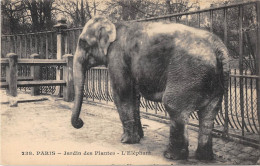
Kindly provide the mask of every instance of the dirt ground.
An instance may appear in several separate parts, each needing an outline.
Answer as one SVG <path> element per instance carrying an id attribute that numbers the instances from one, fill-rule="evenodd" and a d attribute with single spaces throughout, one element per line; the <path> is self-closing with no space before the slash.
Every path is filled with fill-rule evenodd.
<path id="1" fill-rule="evenodd" d="M 65 102 L 60 98 L 49 96 L 43 96 L 33 97 L 27 94 L 26 95 L 18 94 L 19 101 L 27 98 L 34 99 L 46 98 L 48 100 L 40 101 L 19 103 L 17 107 L 11 107 L 7 104 L 1 104 L 1 164 L 4 165 L 109 165 L 113 164 L 120 165 L 134 164 L 143 165 L 162 164 L 166 165 L 175 164 L 234 164 L 253 164 L 259 156 L 259 150 L 241 145 L 241 149 L 249 148 L 247 151 L 254 152 L 248 156 L 237 156 L 241 153 L 232 156 L 229 151 L 224 152 L 223 150 L 237 145 L 222 140 L 218 138 L 214 138 L 214 144 L 215 160 L 211 162 L 203 162 L 196 160 L 194 155 L 197 145 L 197 132 L 190 130 L 190 152 L 189 159 L 184 161 L 176 161 L 168 160 L 163 157 L 163 152 L 168 144 L 169 126 L 166 124 L 157 122 L 146 118 L 142 118 L 142 122 L 145 136 L 139 144 L 124 144 L 120 143 L 120 139 L 122 132 L 122 126 L 117 112 L 113 107 L 85 101 L 82 110 L 81 117 L 85 124 L 81 129 L 76 129 L 71 126 L 70 121 L 72 102 Z M 3 91 L 1 91 L 2 102 L 9 100 Z"/>

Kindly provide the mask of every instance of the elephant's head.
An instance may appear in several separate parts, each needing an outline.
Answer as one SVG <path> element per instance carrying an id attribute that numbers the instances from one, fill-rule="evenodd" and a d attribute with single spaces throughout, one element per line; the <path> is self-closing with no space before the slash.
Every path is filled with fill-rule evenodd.
<path id="1" fill-rule="evenodd" d="M 83 125 L 83 121 L 79 118 L 83 97 L 83 91 L 85 78 L 85 74 L 86 70 L 92 67 L 99 65 L 106 64 L 107 62 L 107 51 L 109 46 L 116 38 L 116 30 L 115 25 L 105 18 L 100 16 L 93 18 L 87 22 L 83 29 L 81 34 L 80 34 L 75 54 L 73 62 L 73 72 L 75 92 L 75 98 L 71 121 L 72 125 L 76 128 L 81 128 Z"/>
<path id="2" fill-rule="evenodd" d="M 88 68 L 89 67 L 104 64 L 106 63 L 106 57 L 108 48 L 111 42 L 113 42 L 116 38 L 116 32 L 115 25 L 105 18 L 100 16 L 96 17 L 95 17 L 87 22 L 83 29 L 81 34 L 79 37 L 78 43 L 75 55 L 77 57 L 81 60 L 85 61 Z"/>

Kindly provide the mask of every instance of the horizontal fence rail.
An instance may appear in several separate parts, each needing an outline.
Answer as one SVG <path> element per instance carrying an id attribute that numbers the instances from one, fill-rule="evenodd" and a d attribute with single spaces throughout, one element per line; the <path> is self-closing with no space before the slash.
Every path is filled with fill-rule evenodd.
<path id="1" fill-rule="evenodd" d="M 29 66 L 36 65 L 34 66 L 43 65 L 56 65 L 58 66 L 65 65 L 68 63 L 63 59 L 59 60 L 53 59 L 18 59 L 17 63 L 21 65 L 31 65 Z M 2 58 L 1 60 L 1 64 L 5 65 L 9 65 L 9 60 L 5 58 Z"/>
<path id="2" fill-rule="evenodd" d="M 66 84 L 66 82 L 62 80 L 45 80 L 43 81 L 17 81 L 17 87 L 26 87 L 41 86 L 65 86 Z M 9 86 L 10 85 L 6 82 L 2 82 L 0 87 L 3 88 L 8 88 Z"/>
<path id="3" fill-rule="evenodd" d="M 74 96 L 73 97 L 74 94 L 72 75 L 73 56 L 68 54 L 64 55 L 64 59 L 60 60 L 56 60 L 52 59 L 48 60 L 44 59 L 19 59 L 18 58 L 17 54 L 13 53 L 9 53 L 6 59 L 2 58 L 1 61 L 1 65 L 5 65 L 6 69 L 7 67 L 6 74 L 6 78 L 1 77 L 1 81 L 3 81 L 0 85 L 1 88 L 7 88 L 8 93 L 12 95 L 12 96 L 16 96 L 17 94 L 17 87 L 33 87 L 32 91 L 32 95 L 38 95 L 39 93 L 39 86 L 65 86 L 63 93 L 64 99 L 66 101 L 72 101 Z M 63 80 L 39 80 L 40 70 L 40 65 L 45 65 L 43 66 L 50 65 L 63 66 Z M 18 77 L 18 67 L 16 67 L 20 64 L 21 65 L 25 64 L 31 67 L 30 69 L 31 71 L 31 77 L 21 77 L 24 79 L 20 80 L 22 79 Z M 34 54 L 33 58 L 37 57 L 38 58 L 38 54 Z"/>

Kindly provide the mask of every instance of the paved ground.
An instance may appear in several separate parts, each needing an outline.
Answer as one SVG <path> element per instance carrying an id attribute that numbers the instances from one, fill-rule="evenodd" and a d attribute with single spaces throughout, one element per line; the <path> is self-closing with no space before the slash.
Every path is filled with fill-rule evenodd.
<path id="1" fill-rule="evenodd" d="M 145 136 L 139 144 L 129 145 L 120 143 L 122 128 L 117 111 L 112 107 L 106 106 L 95 103 L 84 103 L 83 106 L 81 116 L 85 124 L 82 129 L 75 129 L 71 126 L 70 121 L 72 103 L 63 102 L 61 98 L 57 98 L 49 96 L 32 97 L 28 95 L 18 94 L 19 100 L 24 99 L 34 99 L 46 97 L 49 100 L 34 102 L 29 102 L 19 103 L 17 107 L 11 107 L 7 104 L 1 104 L 1 151 L 2 159 L 1 164 L 9 164 L 16 165 L 20 164 L 27 165 L 34 165 L 39 164 L 43 165 L 58 164 L 68 165 L 97 164 L 159 164 L 224 164 L 255 164 L 259 157 L 260 151 L 257 149 L 232 142 L 228 142 L 218 138 L 214 138 L 214 146 L 215 160 L 211 162 L 202 162 L 195 159 L 194 154 L 197 144 L 197 132 L 189 130 L 190 146 L 190 152 L 189 159 L 184 161 L 173 161 L 165 159 L 162 154 L 168 142 L 169 128 L 167 124 L 157 122 L 143 117 L 142 120 Z M 8 101 L 6 95 L 1 91 L 2 100 Z"/>

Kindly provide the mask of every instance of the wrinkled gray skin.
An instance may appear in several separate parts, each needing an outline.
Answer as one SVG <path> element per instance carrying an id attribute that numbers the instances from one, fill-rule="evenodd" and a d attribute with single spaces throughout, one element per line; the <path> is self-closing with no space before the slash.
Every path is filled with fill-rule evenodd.
<path id="1" fill-rule="evenodd" d="M 82 103 L 83 93 L 83 87 L 86 70 L 98 65 L 107 65 L 109 70 L 112 83 L 114 99 L 123 125 L 123 134 L 121 140 L 122 143 L 138 143 L 143 136 L 143 132 L 140 119 L 139 104 L 139 94 L 142 94 L 145 98 L 149 100 L 162 102 L 171 119 L 169 144 L 164 154 L 165 157 L 171 159 L 186 159 L 189 153 L 188 148 L 188 136 L 187 125 L 190 113 L 197 110 L 199 121 L 199 130 L 198 147 L 196 153 L 196 157 L 201 160 L 213 160 L 212 139 L 211 133 L 213 126 L 213 122 L 220 107 L 225 89 L 227 89 L 229 68 L 228 59 L 228 53 L 226 48 L 220 39 L 211 33 L 179 24 L 169 23 L 155 23 L 151 22 L 141 23 L 125 23 L 114 25 L 108 20 L 102 17 L 95 17 L 86 24 L 80 36 L 74 58 L 74 66 L 73 70 L 75 89 L 75 99 L 71 122 L 75 128 L 82 128 L 83 122 L 79 117 Z"/>

